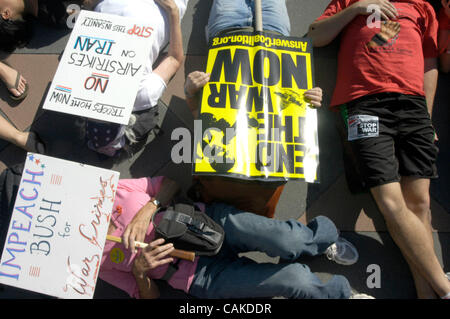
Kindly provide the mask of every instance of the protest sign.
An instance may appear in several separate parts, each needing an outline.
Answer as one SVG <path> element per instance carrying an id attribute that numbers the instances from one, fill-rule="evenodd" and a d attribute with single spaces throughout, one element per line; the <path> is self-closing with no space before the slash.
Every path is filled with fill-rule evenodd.
<path id="1" fill-rule="evenodd" d="M 0 266 L 0 283 L 61 298 L 89 299 L 93 296 L 119 178 L 119 173 L 112 171 L 32 153 L 28 153 L 4 245 Z"/>
<path id="2" fill-rule="evenodd" d="M 133 18 L 89 11 L 81 11 L 67 44 L 46 98 L 43 108 L 49 110 L 61 112 L 119 124 L 128 124 L 129 117 L 132 111 L 140 83 L 150 51 L 152 29 L 147 21 L 138 21 Z"/>
<path id="3" fill-rule="evenodd" d="M 314 86 L 312 44 L 307 38 L 284 37 L 264 32 L 251 33 L 240 32 L 211 39 L 206 72 L 211 74 L 209 83 L 203 88 L 200 105 L 201 132 L 196 134 L 194 149 L 194 174 L 224 176 L 251 180 L 280 181 L 292 179 L 302 179 L 308 182 L 318 182 L 318 156 L 317 117 L 316 110 L 310 107 L 303 97 L 303 93 Z"/>

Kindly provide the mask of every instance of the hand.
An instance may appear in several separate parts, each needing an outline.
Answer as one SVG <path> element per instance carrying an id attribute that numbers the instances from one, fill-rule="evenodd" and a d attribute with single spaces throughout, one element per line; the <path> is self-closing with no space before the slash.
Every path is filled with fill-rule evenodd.
<path id="1" fill-rule="evenodd" d="M 178 8 L 174 0 L 155 0 L 155 2 L 159 4 L 165 11 L 169 12 L 173 10 L 178 9 Z"/>
<path id="2" fill-rule="evenodd" d="M 400 31 L 400 25 L 398 22 L 392 21 L 386 21 L 381 24 L 380 32 L 374 36 L 368 44 L 368 46 L 374 48 L 378 46 L 383 45 L 389 41 L 389 40 L 394 38 Z"/>
<path id="3" fill-rule="evenodd" d="M 321 107 L 321 105 L 323 94 L 322 90 L 320 87 L 316 87 L 309 90 L 304 93 L 304 97 L 305 101 L 311 104 L 312 104 L 313 107 Z"/>
<path id="4" fill-rule="evenodd" d="M 145 240 L 145 236 L 151 220 L 152 215 L 156 212 L 157 207 L 151 202 L 149 202 L 139 210 L 137 214 L 133 218 L 126 228 L 122 236 L 122 240 L 124 245 L 126 249 L 130 249 L 131 252 L 136 252 L 135 241 L 143 242 Z"/>
<path id="5" fill-rule="evenodd" d="M 83 0 L 83 5 L 85 8 L 85 9 L 89 10 L 93 10 L 98 3 L 100 1 L 96 0 Z"/>
<path id="6" fill-rule="evenodd" d="M 188 96 L 186 97 L 191 97 L 194 95 L 205 86 L 208 82 L 210 78 L 210 74 L 199 71 L 195 71 L 190 73 L 187 77 L 185 84 L 185 92 L 186 92 Z"/>
<path id="7" fill-rule="evenodd" d="M 378 6 L 382 20 L 387 20 L 396 19 L 398 16 L 398 12 L 394 5 L 388 0 L 361 0 L 363 1 L 359 1 L 354 4 L 355 5 L 357 9 L 359 14 L 364 15 L 369 15 L 373 13 L 371 10 L 368 10 L 369 6 L 374 5 Z"/>
<path id="8" fill-rule="evenodd" d="M 395 37 L 400 31 L 400 24 L 397 22 L 391 21 L 387 21 L 381 24 L 381 32 L 379 33 L 381 37 L 387 41 Z"/>
<path id="9" fill-rule="evenodd" d="M 166 258 L 169 254 L 173 252 L 174 248 L 172 243 L 161 246 L 164 242 L 164 239 L 160 238 L 150 243 L 135 260 L 133 266 L 132 270 L 134 275 L 138 277 L 142 277 L 144 275 L 150 270 L 173 261 L 173 258 L 171 257 Z"/>

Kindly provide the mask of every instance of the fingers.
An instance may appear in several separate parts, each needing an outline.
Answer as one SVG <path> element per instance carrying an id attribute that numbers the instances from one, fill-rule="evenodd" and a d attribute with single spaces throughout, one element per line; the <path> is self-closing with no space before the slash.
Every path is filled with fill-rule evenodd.
<path id="1" fill-rule="evenodd" d="M 321 107 L 322 104 L 321 104 L 323 96 L 322 88 L 316 87 L 305 92 L 304 94 L 304 98 L 307 102 L 311 104 L 315 107 Z"/>
<path id="2" fill-rule="evenodd" d="M 380 8 L 382 17 L 383 17 L 384 14 L 385 20 L 387 20 L 394 19 L 394 20 L 398 17 L 398 13 L 397 10 L 393 4 L 385 1 Z"/>
<path id="3" fill-rule="evenodd" d="M 148 265 L 148 269 L 152 269 L 159 266 L 172 262 L 173 258 L 171 257 L 165 258 L 173 252 L 174 248 L 172 243 L 167 243 L 169 244 L 161 245 L 164 243 L 164 239 L 159 239 L 150 243 L 145 249 L 142 254 L 142 255 L 145 260 L 147 265 Z"/>
<path id="4" fill-rule="evenodd" d="M 128 250 L 130 246 L 129 244 L 129 240 L 131 231 L 131 227 L 129 225 L 124 232 L 122 236 L 122 242 L 126 249 Z"/>
<path id="5" fill-rule="evenodd" d="M 363 7 L 364 14 L 370 14 L 370 12 L 374 12 L 373 11 L 372 7 L 376 9 L 374 10 L 380 14 L 380 18 L 385 21 L 393 19 L 394 21 L 398 16 L 398 12 L 395 6 L 387 0 L 369 0 L 364 2 Z"/>
<path id="6" fill-rule="evenodd" d="M 125 247 L 125 249 L 129 249 L 130 251 L 134 253 L 137 251 L 135 241 L 138 241 L 143 242 L 145 238 L 145 233 L 139 225 L 135 224 L 132 224 L 128 225 L 125 231 L 122 236 L 122 241 Z"/>
<path id="7" fill-rule="evenodd" d="M 208 83 L 211 74 L 199 71 L 194 71 L 189 74 L 186 81 L 186 91 L 190 94 L 192 95 L 196 93 Z"/>

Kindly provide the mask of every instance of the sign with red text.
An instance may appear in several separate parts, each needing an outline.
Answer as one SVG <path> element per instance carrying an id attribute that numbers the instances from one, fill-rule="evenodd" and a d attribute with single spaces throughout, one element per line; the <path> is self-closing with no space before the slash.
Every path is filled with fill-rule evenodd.
<path id="1" fill-rule="evenodd" d="M 94 292 L 119 178 L 119 172 L 112 171 L 32 153 L 28 153 L 3 250 L 0 265 L 0 283 L 61 298 L 88 299 L 93 297 Z"/>
<path id="2" fill-rule="evenodd" d="M 151 35 L 153 30 L 148 21 L 142 21 L 131 18 L 108 14 L 89 11 L 81 11 L 70 37 L 47 95 L 43 108 L 49 110 L 57 111 L 104 121 L 122 124 L 128 124 L 129 117 L 132 111 L 140 83 L 150 51 L 152 39 Z"/>

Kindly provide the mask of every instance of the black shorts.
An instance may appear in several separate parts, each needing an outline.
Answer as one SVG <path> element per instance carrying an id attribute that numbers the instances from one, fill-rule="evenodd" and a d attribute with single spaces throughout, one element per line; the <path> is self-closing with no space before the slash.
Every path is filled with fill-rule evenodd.
<path id="1" fill-rule="evenodd" d="M 357 99 L 342 106 L 347 118 L 347 123 L 346 137 L 356 158 L 356 164 L 365 188 L 370 188 L 393 182 L 399 182 L 402 176 L 425 178 L 437 178 L 436 160 L 438 152 L 438 148 L 434 143 L 435 132 L 427 109 L 425 97 L 394 93 L 381 93 Z"/>

